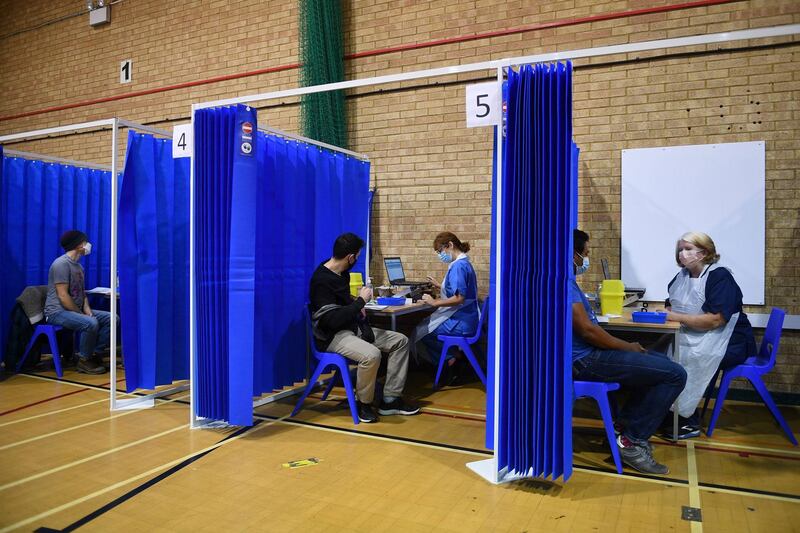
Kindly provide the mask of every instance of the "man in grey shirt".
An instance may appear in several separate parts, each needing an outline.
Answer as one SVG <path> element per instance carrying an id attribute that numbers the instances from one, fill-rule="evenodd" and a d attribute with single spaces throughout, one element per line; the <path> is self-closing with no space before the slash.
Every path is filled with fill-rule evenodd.
<path id="1" fill-rule="evenodd" d="M 101 350 L 109 345 L 110 321 L 110 312 L 91 310 L 85 294 L 84 279 L 84 270 L 79 262 L 80 258 L 91 253 L 91 246 L 85 233 L 75 230 L 69 230 L 62 235 L 60 242 L 66 253 L 55 260 L 50 267 L 48 278 L 48 290 L 45 306 L 45 315 L 48 323 L 81 332 L 79 359 L 76 368 L 78 372 L 90 374 L 101 374 L 106 372 L 106 368 L 93 355 L 96 350 Z"/>

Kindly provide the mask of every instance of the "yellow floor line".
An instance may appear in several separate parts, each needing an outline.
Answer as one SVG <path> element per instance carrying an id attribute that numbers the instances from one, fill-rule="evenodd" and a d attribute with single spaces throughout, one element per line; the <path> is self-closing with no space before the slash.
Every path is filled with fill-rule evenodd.
<path id="1" fill-rule="evenodd" d="M 697 440 L 695 442 L 696 446 L 703 446 L 725 448 L 747 451 L 763 452 L 786 455 L 789 456 L 800 456 L 800 451 L 796 450 L 781 448 L 775 448 L 763 447 L 752 445 L 736 444 L 711 440 Z"/>
<path id="2" fill-rule="evenodd" d="M 0 427 L 3 427 L 39 418 L 61 413 L 72 410 L 77 409 L 91 405 L 105 402 L 106 404 L 109 400 L 106 398 L 94 401 L 62 409 L 40 414 L 27 417 L 26 418 L 18 419 L 3 423 L 0 423 Z"/>
<path id="3" fill-rule="evenodd" d="M 0 451 L 8 449 L 25 444 L 54 436 L 78 429 L 101 423 L 120 418 L 121 417 L 143 412 L 140 410 L 133 410 L 123 413 L 114 415 L 97 420 L 73 426 L 45 434 L 1 446 L 0 447 Z M 161 403 L 167 403 L 190 397 L 187 395 L 185 396 L 169 400 L 165 400 Z"/>
<path id="4" fill-rule="evenodd" d="M 67 469 L 117 452 L 161 437 L 182 429 L 188 429 L 188 424 L 183 424 L 172 429 L 131 442 L 125 444 L 106 451 L 94 454 L 88 457 L 64 464 L 46 471 L 35 474 L 0 486 L 0 491 L 5 490 Z"/>
<path id="5" fill-rule="evenodd" d="M 270 421 L 260 424 L 241 434 L 156 467 L 96 491 L 18 522 L 0 529 L 0 533 L 3 533 L 26 526 L 73 507 L 134 482 L 153 475 L 181 463 L 198 455 L 215 449 L 240 439 L 246 435 L 249 436 L 265 428 L 282 421 L 284 417 L 274 421 Z"/>
<path id="6" fill-rule="evenodd" d="M 447 409 L 425 406 L 420 408 L 424 412 L 458 415 L 478 420 L 485 420 L 485 414 Z M 346 401 L 348 397 L 331 394 L 325 400 L 342 401 Z M 316 396 L 312 395 L 313 398 L 322 401 L 320 396 Z"/>
<path id="7" fill-rule="evenodd" d="M 694 442 L 688 440 L 686 444 L 687 455 L 689 491 L 689 506 L 701 510 L 701 501 L 698 480 L 696 458 L 694 446 Z M 703 529 L 702 522 L 694 521 L 690 521 L 691 531 L 694 533 L 702 533 Z"/>

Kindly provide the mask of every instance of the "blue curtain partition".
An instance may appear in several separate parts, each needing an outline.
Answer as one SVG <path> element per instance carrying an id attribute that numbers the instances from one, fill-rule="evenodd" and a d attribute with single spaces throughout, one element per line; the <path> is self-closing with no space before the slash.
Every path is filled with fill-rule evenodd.
<path id="1" fill-rule="evenodd" d="M 110 285 L 110 188 L 111 172 L 6 156 L 2 160 L 0 175 L 0 246 L 5 255 L 0 284 L 0 348 L 5 349 L 8 335 L 10 313 L 16 299 L 27 285 L 47 285 L 49 268 L 53 260 L 64 253 L 59 243 L 61 234 L 68 229 L 79 229 L 86 233 L 93 245 L 92 254 L 83 258 L 86 289 Z"/>
<path id="2" fill-rule="evenodd" d="M 572 471 L 571 410 L 572 397 L 571 355 L 571 315 L 568 303 L 568 283 L 571 277 L 572 229 L 575 225 L 577 190 L 577 149 L 572 142 L 572 67 L 568 64 L 524 66 L 519 71 L 509 70 L 508 81 L 506 134 L 504 149 L 502 195 L 502 244 L 500 288 L 500 334 L 496 339 L 492 330 L 490 343 L 499 342 L 500 371 L 499 388 L 499 435 L 496 453 L 498 470 L 503 474 L 568 479 Z"/>
<path id="3" fill-rule="evenodd" d="M 306 369 L 305 307 L 310 277 L 317 266 L 331 255 L 333 242 L 340 233 L 351 231 L 366 238 L 369 202 L 369 163 L 337 153 L 258 131 L 256 112 L 243 106 L 197 110 L 195 117 L 195 244 L 197 360 L 197 415 L 238 425 L 252 425 L 252 397 L 304 380 Z M 364 271 L 363 257 L 354 269 Z"/>
<path id="4" fill-rule="evenodd" d="M 125 164 L 119 195 L 118 245 L 121 330 L 127 391 L 131 392 L 139 388 L 148 389 L 189 378 L 189 158 L 173 159 L 171 141 L 129 130 Z"/>

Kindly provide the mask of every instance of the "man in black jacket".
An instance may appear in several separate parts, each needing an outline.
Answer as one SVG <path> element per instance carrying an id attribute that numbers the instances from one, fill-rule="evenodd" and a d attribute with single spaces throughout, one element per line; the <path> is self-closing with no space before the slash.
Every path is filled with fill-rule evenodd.
<path id="1" fill-rule="evenodd" d="M 334 244 L 332 257 L 318 266 L 311 279 L 310 286 L 310 299 L 314 334 L 319 348 L 331 352 L 338 353 L 358 363 L 356 388 L 359 420 L 366 423 L 377 422 L 378 418 L 373 405 L 376 378 L 380 363 L 381 352 L 388 352 L 388 367 L 383 399 L 377 411 L 382 415 L 413 415 L 419 413 L 419 408 L 407 405 L 401 397 L 406 379 L 409 350 L 409 340 L 404 334 L 370 327 L 366 321 L 365 303 L 372 298 L 372 290 L 366 286 L 362 288 L 357 299 L 350 294 L 350 270 L 355 265 L 365 242 L 352 232 L 339 235 Z"/>

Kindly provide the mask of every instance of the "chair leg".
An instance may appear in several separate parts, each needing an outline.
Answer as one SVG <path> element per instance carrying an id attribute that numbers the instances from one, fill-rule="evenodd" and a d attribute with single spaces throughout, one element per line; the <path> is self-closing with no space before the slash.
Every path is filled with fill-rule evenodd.
<path id="1" fill-rule="evenodd" d="M 710 401 L 713 395 L 714 387 L 715 386 L 719 376 L 720 371 L 721 370 L 717 369 L 704 394 L 705 399 L 703 407 L 701 412 L 700 419 L 702 420 L 705 416 L 706 411 Z"/>
<path id="2" fill-rule="evenodd" d="M 729 373 L 723 372 L 713 412 L 712 411 L 712 416 L 706 431 L 707 436 L 712 436 L 716 423 L 729 388 L 730 384 L 733 379 Z"/>
<path id="3" fill-rule="evenodd" d="M 38 338 L 42 332 L 36 328 L 32 336 L 21 359 L 17 363 L 16 370 L 17 374 L 21 369 L 26 359 Z"/>
<path id="4" fill-rule="evenodd" d="M 470 363 L 481 381 L 485 388 L 486 384 L 486 377 L 469 345 L 465 343 L 466 344 L 461 347 Z"/>
<path id="5" fill-rule="evenodd" d="M 358 425 L 360 421 L 358 415 L 356 404 L 356 400 L 353 387 L 348 368 L 345 362 L 345 368 L 340 370 L 340 374 L 342 378 L 350 409 L 354 424 Z"/>
<path id="6" fill-rule="evenodd" d="M 317 366 L 302 395 L 298 401 L 290 416 L 293 417 L 299 412 L 303 403 L 310 393 L 314 388 L 321 374 L 325 367 L 321 364 Z"/>
<path id="7" fill-rule="evenodd" d="M 63 373 L 61 365 L 60 357 L 60 353 L 57 341 L 56 332 L 50 329 L 46 334 L 49 340 L 50 344 L 54 367 L 56 373 L 59 378 L 63 378 Z"/>
<path id="8" fill-rule="evenodd" d="M 338 368 L 337 368 L 334 374 L 327 385 L 321 399 L 322 401 L 326 400 L 328 396 L 332 390 L 339 376 L 340 372 Z"/>
<path id="9" fill-rule="evenodd" d="M 616 436 L 614 432 L 614 425 L 609 402 L 607 398 L 595 398 L 600 408 L 601 414 L 604 424 L 613 459 L 615 463 L 618 475 L 623 473 L 621 458 L 616 441 Z"/>
<path id="10" fill-rule="evenodd" d="M 798 443 L 791 429 L 779 410 L 772 397 L 762 380 L 759 378 L 749 380 L 754 387 L 759 393 L 762 399 L 769 409 L 775 419 L 784 431 L 791 442 L 797 447 Z"/>
<path id="11" fill-rule="evenodd" d="M 440 356 L 438 367 L 433 386 L 434 390 L 438 389 L 438 385 L 444 365 L 446 360 L 446 356 L 449 350 L 452 345 L 449 341 L 445 341 Z"/>

